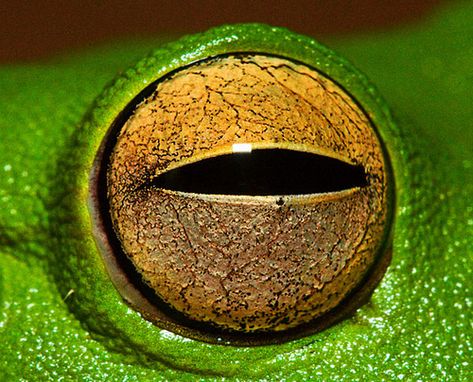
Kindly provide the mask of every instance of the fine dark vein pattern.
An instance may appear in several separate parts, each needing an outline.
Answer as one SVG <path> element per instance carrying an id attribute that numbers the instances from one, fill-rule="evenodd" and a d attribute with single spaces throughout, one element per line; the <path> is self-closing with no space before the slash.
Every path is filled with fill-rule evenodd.
<path id="1" fill-rule="evenodd" d="M 385 228 L 387 196 L 384 158 L 377 138 L 362 110 L 334 83 L 308 67 L 275 57 L 241 55 L 219 58 L 194 65 L 159 83 L 155 92 L 141 103 L 122 128 L 112 154 L 108 173 L 109 195 L 113 223 L 124 250 L 147 282 L 166 303 L 193 319 L 236 330 L 284 330 L 312 320 L 333 308 L 358 285 L 375 260 Z M 282 205 L 275 196 L 234 198 L 174 192 L 154 187 L 153 179 L 170 169 L 230 151 L 233 143 L 250 143 L 258 147 L 289 147 L 302 151 L 324 154 L 365 168 L 368 185 L 346 192 L 286 197 Z"/>

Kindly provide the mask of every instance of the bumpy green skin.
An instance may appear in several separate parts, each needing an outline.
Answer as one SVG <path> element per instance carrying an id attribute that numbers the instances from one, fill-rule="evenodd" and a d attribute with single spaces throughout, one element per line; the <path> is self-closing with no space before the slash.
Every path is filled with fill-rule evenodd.
<path id="1" fill-rule="evenodd" d="M 433 380 L 472 380 L 472 337 L 473 195 L 473 101 L 473 6 L 465 5 L 444 13 L 422 27 L 333 44 L 370 76 L 388 102 L 398 121 L 396 127 L 374 88 L 344 60 L 309 39 L 284 30 L 255 25 L 222 28 L 163 47 L 124 72 L 102 92 L 109 80 L 157 43 L 128 44 L 43 65 L 5 68 L 0 73 L 0 381 L 59 381 L 135 381 L 219 379 L 268 380 Z M 391 157 L 396 185 L 396 202 L 392 264 L 368 305 L 363 306 L 355 316 L 323 332 L 280 345 L 245 348 L 200 343 L 157 329 L 126 306 L 110 282 L 92 237 L 87 200 L 87 182 L 94 155 L 108 126 L 123 107 L 146 85 L 172 69 L 204 57 L 225 52 L 253 50 L 285 55 L 314 66 L 344 86 L 362 105 L 374 121 Z"/>

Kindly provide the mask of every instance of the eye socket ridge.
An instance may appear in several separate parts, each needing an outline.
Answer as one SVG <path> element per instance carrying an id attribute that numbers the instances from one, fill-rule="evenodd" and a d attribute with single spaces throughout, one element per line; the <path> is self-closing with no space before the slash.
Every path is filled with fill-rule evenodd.
<path id="1" fill-rule="evenodd" d="M 99 155 L 106 155 L 100 174 L 102 189 L 98 203 L 102 221 L 96 236 L 112 279 L 125 300 L 156 326 L 190 337 L 210 342 L 228 341 L 235 344 L 275 343 L 319 331 L 346 316 L 370 294 L 389 262 L 389 256 L 381 256 L 387 246 L 382 241 L 388 228 L 386 175 L 382 149 L 368 115 L 338 85 L 309 67 L 276 57 L 240 55 L 206 60 L 168 76 L 141 93 L 113 125 L 113 133 Z M 234 150 L 233 145 L 249 145 L 252 141 L 252 154 Z M 255 85 L 250 80 L 256 78 L 261 82 Z"/>

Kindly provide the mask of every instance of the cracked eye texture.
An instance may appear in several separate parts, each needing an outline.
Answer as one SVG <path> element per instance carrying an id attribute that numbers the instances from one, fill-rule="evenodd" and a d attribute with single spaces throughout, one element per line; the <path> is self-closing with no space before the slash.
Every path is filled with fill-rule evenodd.
<path id="1" fill-rule="evenodd" d="M 387 202 L 386 166 L 380 144 L 368 119 L 354 101 L 334 82 L 306 66 L 282 58 L 259 55 L 230 55 L 203 61 L 181 70 L 158 83 L 155 91 L 140 103 L 121 129 L 111 156 L 108 174 L 108 195 L 114 228 L 124 250 L 146 282 L 164 302 L 189 318 L 226 329 L 247 331 L 269 330 L 280 331 L 307 323 L 338 305 L 360 282 L 375 262 L 386 230 Z M 251 143 L 254 148 L 290 149 L 328 156 L 364 168 L 368 185 L 331 193 L 286 196 L 281 206 L 277 196 L 206 195 L 173 191 L 153 186 L 153 180 L 167 171 L 207 158 L 230 153 L 234 143 Z"/>

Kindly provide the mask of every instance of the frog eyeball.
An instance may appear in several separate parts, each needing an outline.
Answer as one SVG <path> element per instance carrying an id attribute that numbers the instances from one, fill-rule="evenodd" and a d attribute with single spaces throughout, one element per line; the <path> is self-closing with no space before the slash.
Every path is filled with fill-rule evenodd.
<path id="1" fill-rule="evenodd" d="M 379 280 L 389 231 L 389 167 L 383 148 L 368 116 L 341 86 L 308 66 L 285 58 L 258 54 L 235 54 L 211 58 L 178 70 L 157 81 L 129 105 L 129 112 L 116 121 L 102 150 L 101 209 L 107 233 L 100 236 L 106 264 L 117 287 L 126 301 L 156 325 L 186 335 L 208 340 L 213 336 L 254 336 L 271 334 L 282 336 L 315 331 L 340 318 L 340 311 L 367 288 L 372 278 Z"/>

